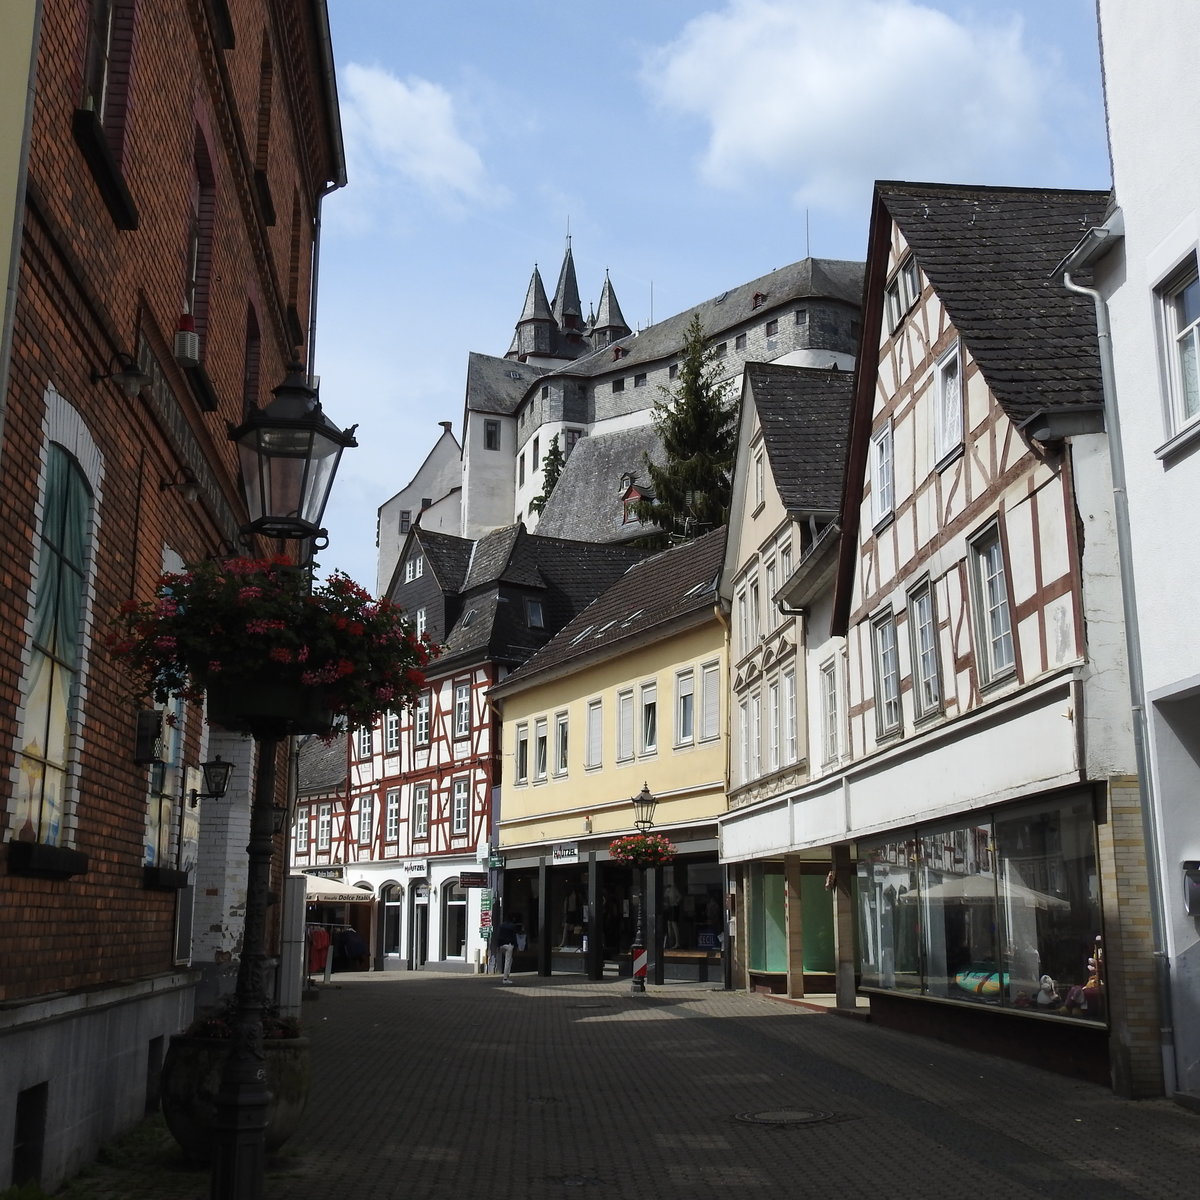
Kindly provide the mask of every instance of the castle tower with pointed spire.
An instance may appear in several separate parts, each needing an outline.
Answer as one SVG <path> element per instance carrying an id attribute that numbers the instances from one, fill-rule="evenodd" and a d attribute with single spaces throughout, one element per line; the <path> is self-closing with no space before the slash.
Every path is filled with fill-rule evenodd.
<path id="1" fill-rule="evenodd" d="M 551 356 L 557 331 L 555 321 L 538 268 L 535 263 L 521 315 L 516 324 L 513 342 L 505 357 L 526 361 L 532 356 Z"/>
<path id="2" fill-rule="evenodd" d="M 595 350 L 611 345 L 615 341 L 628 335 L 632 332 L 624 319 L 607 271 L 599 303 L 599 308 L 591 324 L 592 345 Z"/>
<path id="3" fill-rule="evenodd" d="M 611 308 L 615 310 L 617 324 L 610 327 L 608 340 L 598 344 L 591 339 L 591 322 L 584 319 L 572 248 L 568 240 L 553 299 L 548 302 L 540 274 L 536 267 L 527 292 L 525 303 L 506 357 L 533 364 L 553 367 L 589 354 L 596 348 L 630 332 L 624 323 L 606 277 L 604 296 L 611 297 Z M 602 295 L 601 308 L 605 312 L 605 301 Z"/>

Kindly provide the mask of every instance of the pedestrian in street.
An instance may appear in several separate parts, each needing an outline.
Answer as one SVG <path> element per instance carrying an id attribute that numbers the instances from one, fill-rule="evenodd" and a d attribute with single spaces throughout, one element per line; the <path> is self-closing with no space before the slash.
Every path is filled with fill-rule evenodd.
<path id="1" fill-rule="evenodd" d="M 503 919 L 498 927 L 496 937 L 496 945 L 497 967 L 502 973 L 502 984 L 512 985 L 511 971 L 514 952 L 517 944 L 517 930 L 515 924 L 509 919 Z"/>

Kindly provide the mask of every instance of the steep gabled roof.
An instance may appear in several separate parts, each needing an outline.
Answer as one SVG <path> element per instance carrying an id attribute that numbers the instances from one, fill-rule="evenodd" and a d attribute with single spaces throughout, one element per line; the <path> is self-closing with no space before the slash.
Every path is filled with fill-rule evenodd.
<path id="1" fill-rule="evenodd" d="M 1053 270 L 1089 229 L 1104 222 L 1110 191 L 1020 189 L 881 182 L 875 186 L 884 209 L 896 222 L 1000 404 L 1018 424 L 1042 408 L 1064 406 L 1101 404 L 1098 346 L 1092 302 L 1067 290 Z"/>
<path id="2" fill-rule="evenodd" d="M 314 797 L 341 790 L 348 782 L 348 733 L 342 732 L 327 742 L 316 736 L 308 736 L 301 741 L 297 754 L 297 782 L 299 795 L 306 797 Z"/>
<path id="3" fill-rule="evenodd" d="M 466 392 L 466 407 L 468 411 L 510 415 L 515 411 L 526 391 L 535 379 L 548 373 L 545 369 L 511 359 L 471 352 L 468 357 Z"/>
<path id="4" fill-rule="evenodd" d="M 726 532 L 724 527 L 695 540 L 661 552 L 631 566 L 622 577 L 565 626 L 547 644 L 492 691 L 503 695 L 550 673 L 574 669 L 587 661 L 614 656 L 635 643 L 661 636 L 712 613 L 717 600 L 717 583 L 724 553 Z"/>
<path id="5" fill-rule="evenodd" d="M 473 544 L 469 539 L 434 531 L 426 530 L 417 525 L 414 534 L 443 593 L 454 594 L 461 590 L 465 580 Z"/>
<path id="6" fill-rule="evenodd" d="M 518 324 L 528 321 L 539 320 L 549 321 L 553 319 L 553 315 L 539 271 L 535 265 L 527 291 L 526 297 Z"/>
<path id="7" fill-rule="evenodd" d="M 854 388 L 854 374 L 843 371 L 750 362 L 745 369 L 746 391 L 756 408 L 772 476 L 785 508 L 791 513 L 837 512 L 841 498 Z"/>

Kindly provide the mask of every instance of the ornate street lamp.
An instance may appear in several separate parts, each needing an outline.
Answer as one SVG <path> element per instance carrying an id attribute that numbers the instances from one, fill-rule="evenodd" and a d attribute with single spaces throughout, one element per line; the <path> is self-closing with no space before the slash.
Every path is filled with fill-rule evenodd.
<path id="1" fill-rule="evenodd" d="M 287 810 L 274 808 L 279 743 L 293 730 L 288 718 L 248 717 L 237 726 L 250 731 L 257 745 L 257 774 L 252 802 L 243 942 L 235 992 L 236 1006 L 233 1034 L 217 1097 L 210 1200 L 260 1200 L 263 1194 L 269 1092 L 266 1084 L 262 1016 L 267 1003 L 264 975 L 267 913 L 274 839 L 284 824 Z M 237 443 L 249 520 L 243 532 L 310 543 L 300 551 L 310 555 L 313 541 L 326 537 L 321 522 L 343 449 L 357 445 L 353 429 L 340 430 L 327 419 L 303 366 L 293 362 L 283 383 L 273 390 L 274 399 L 263 409 L 253 409 L 240 426 L 229 425 L 229 437 Z"/>
<path id="2" fill-rule="evenodd" d="M 273 400 L 263 409 L 254 408 L 239 427 L 230 424 L 229 437 L 237 443 L 243 484 L 250 520 L 244 531 L 282 539 L 311 539 L 325 536 L 320 525 L 343 449 L 356 446 L 355 429 L 339 430 L 322 412 L 319 398 L 301 364 L 293 362 L 283 383 L 273 390 Z"/>
<path id="3" fill-rule="evenodd" d="M 201 764 L 204 787 L 203 797 L 218 799 L 225 797 L 234 763 L 223 761 L 219 755 L 214 759 Z"/>
<path id="4" fill-rule="evenodd" d="M 645 903 L 646 879 L 646 866 L 642 865 L 637 868 L 639 879 L 639 888 L 636 929 L 631 947 L 632 970 L 631 975 L 631 995 L 644 994 L 647 969 L 647 955 L 643 940 L 643 918 Z M 657 799 L 648 789 L 648 784 L 644 783 L 643 788 L 637 796 L 632 798 L 635 818 L 635 826 L 643 835 L 652 828 Z"/>

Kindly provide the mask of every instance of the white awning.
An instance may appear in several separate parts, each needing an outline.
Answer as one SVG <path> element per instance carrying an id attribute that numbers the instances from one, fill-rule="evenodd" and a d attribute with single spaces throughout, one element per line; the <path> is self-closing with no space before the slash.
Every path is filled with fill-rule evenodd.
<path id="1" fill-rule="evenodd" d="M 372 891 L 348 885 L 339 881 L 309 874 L 300 873 L 291 877 L 305 880 L 306 902 L 311 903 L 322 903 L 331 904 L 372 902 L 375 898 Z"/>

